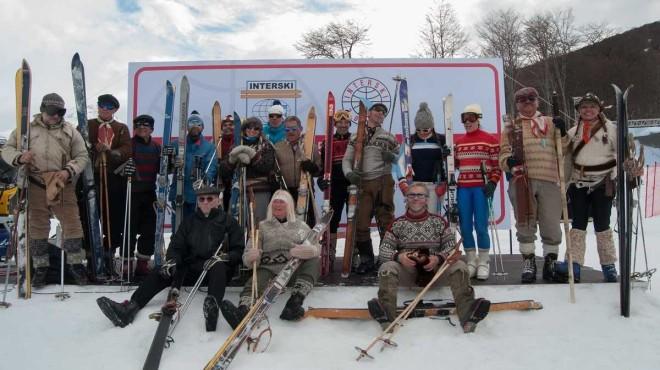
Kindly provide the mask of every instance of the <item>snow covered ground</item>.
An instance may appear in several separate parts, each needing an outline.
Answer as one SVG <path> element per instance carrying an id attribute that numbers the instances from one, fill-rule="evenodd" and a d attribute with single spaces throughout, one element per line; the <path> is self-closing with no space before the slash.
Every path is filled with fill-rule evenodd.
<path id="1" fill-rule="evenodd" d="M 577 304 L 570 304 L 568 285 L 530 285 L 476 286 L 476 293 L 493 301 L 532 299 L 543 302 L 544 310 L 528 312 L 493 312 L 479 325 L 475 333 L 467 335 L 446 321 L 425 318 L 410 320 L 394 337 L 400 347 L 372 351 L 375 359 L 356 362 L 354 346 L 366 346 L 379 332 L 379 325 L 370 321 L 335 321 L 323 319 L 308 319 L 295 323 L 284 322 L 277 318 L 289 294 L 282 296 L 270 313 L 273 335 L 271 346 L 265 353 L 249 354 L 242 349 L 232 364 L 233 369 L 523 369 L 660 369 L 660 286 L 649 290 L 633 288 L 630 319 L 619 316 L 619 284 L 577 284 L 576 289 Z M 114 327 L 98 309 L 95 299 L 103 294 L 117 300 L 127 299 L 131 292 L 120 292 L 118 287 L 66 287 L 72 294 L 71 299 L 61 302 L 54 299 L 53 294 L 59 287 L 48 286 L 28 301 L 15 299 L 15 290 L 9 293 L 10 308 L 0 311 L 0 369 L 141 369 L 157 325 L 147 314 L 159 310 L 166 296 L 162 293 L 138 314 L 134 323 L 123 329 Z M 215 333 L 205 333 L 202 312 L 203 294 L 198 294 L 186 316 L 174 334 L 175 343 L 164 351 L 160 369 L 201 369 L 231 332 L 222 318 Z M 328 287 L 315 289 L 304 303 L 314 307 L 365 307 L 366 301 L 376 295 L 376 287 Z M 660 238 L 660 218 L 644 220 L 650 268 L 660 266 L 660 254 L 656 247 Z M 588 238 L 587 265 L 598 266 L 594 236 Z M 447 287 L 431 290 L 428 298 L 451 298 Z M 414 298 L 415 290 L 402 289 L 398 301 Z M 226 297 L 236 302 L 239 288 L 230 288 Z M 508 233 L 501 231 L 501 240 L 508 253 Z M 636 270 L 644 266 L 640 244 Z M 520 277 L 508 276 L 516 284 Z"/>

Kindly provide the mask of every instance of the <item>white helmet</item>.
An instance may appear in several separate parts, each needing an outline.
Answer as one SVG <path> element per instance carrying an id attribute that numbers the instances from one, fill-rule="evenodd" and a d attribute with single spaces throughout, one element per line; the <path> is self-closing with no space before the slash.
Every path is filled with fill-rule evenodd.
<path id="1" fill-rule="evenodd" d="M 482 111 L 480 105 L 476 104 L 468 104 L 464 109 L 462 113 L 472 113 L 476 114 L 478 118 L 482 118 Z"/>

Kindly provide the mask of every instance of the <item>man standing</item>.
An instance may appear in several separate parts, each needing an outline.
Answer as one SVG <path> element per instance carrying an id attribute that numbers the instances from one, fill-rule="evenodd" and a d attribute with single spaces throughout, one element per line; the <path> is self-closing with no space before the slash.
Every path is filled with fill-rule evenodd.
<path id="1" fill-rule="evenodd" d="M 381 103 L 375 103 L 368 110 L 367 133 L 363 153 L 363 164 L 361 169 L 353 169 L 353 163 L 356 135 L 352 135 L 342 163 L 343 172 L 350 183 L 359 185 L 359 191 L 356 234 L 356 245 L 360 258 L 360 264 L 356 270 L 357 274 L 364 274 L 375 270 L 374 254 L 370 234 L 370 224 L 373 215 L 375 215 L 382 240 L 385 231 L 394 218 L 394 181 L 391 174 L 392 170 L 392 164 L 397 158 L 399 151 L 399 145 L 394 136 L 386 131 L 381 127 L 387 112 L 387 107 Z"/>
<path id="2" fill-rule="evenodd" d="M 283 124 L 284 116 L 285 112 L 284 108 L 279 100 L 274 100 L 272 106 L 268 110 L 268 122 L 264 125 L 263 132 L 264 136 L 274 145 L 280 142 L 285 140 L 285 128 Z"/>
<path id="3" fill-rule="evenodd" d="M 330 206 L 333 211 L 333 215 L 330 224 L 330 248 L 329 252 L 330 264 L 330 271 L 331 273 L 334 265 L 336 252 L 337 234 L 338 227 L 341 219 L 344 207 L 347 203 L 348 197 L 348 187 L 350 184 L 344 175 L 342 168 L 342 161 L 348 146 L 350 136 L 349 129 L 351 122 L 351 113 L 347 110 L 338 110 L 334 116 L 335 133 L 332 140 L 332 161 Z M 321 191 L 325 191 L 330 184 L 321 176 L 317 179 L 317 183 Z M 323 141 L 320 150 L 322 165 L 324 162 L 325 149 L 324 151 L 325 141 Z"/>
<path id="4" fill-rule="evenodd" d="M 156 201 L 156 181 L 160 167 L 161 146 L 152 140 L 151 135 L 154 129 L 154 119 L 149 115 L 140 115 L 133 120 L 134 136 L 131 140 L 132 144 L 132 150 L 136 171 L 132 181 L 131 222 L 131 236 L 129 250 L 131 258 L 134 254 L 134 248 L 137 238 L 137 263 L 135 271 L 136 276 L 146 276 L 149 272 L 148 263 L 154 253 L 156 220 L 156 214 L 153 206 Z"/>
<path id="5" fill-rule="evenodd" d="M 275 152 L 277 161 L 280 165 L 281 173 L 288 190 L 293 197 L 295 202 L 297 202 L 301 171 L 306 171 L 309 175 L 310 179 L 320 175 L 321 164 L 317 146 L 313 144 L 311 159 L 304 158 L 305 149 L 302 144 L 302 125 L 300 119 L 296 116 L 290 116 L 285 119 L 284 125 L 286 133 L 286 140 L 275 144 Z M 308 201 L 307 224 L 313 227 L 315 223 L 314 212 L 312 203 L 312 196 L 308 196 Z M 313 189 L 309 186 L 309 194 L 313 194 Z M 304 133 L 310 135 L 314 135 L 314 133 Z"/>
<path id="6" fill-rule="evenodd" d="M 186 137 L 185 156 L 185 162 L 181 163 L 175 163 L 176 171 L 180 170 L 183 165 L 184 169 L 183 206 L 183 220 L 195 214 L 196 202 L 195 190 L 193 187 L 194 180 L 198 180 L 194 175 L 197 170 L 205 170 L 210 162 L 214 157 L 215 149 L 214 145 L 206 140 L 203 135 L 204 121 L 197 111 L 192 111 L 191 115 L 187 119 L 188 133 Z M 217 166 L 210 166 L 207 174 L 201 174 L 200 180 L 216 179 Z M 177 190 L 177 181 L 172 181 L 169 194 L 169 198 L 174 209 Z M 195 169 L 195 157 L 200 159 L 198 164 L 199 168 Z M 172 212 L 172 225 L 175 225 L 175 212 Z M 175 148 L 178 152 L 178 144 Z"/>
<path id="7" fill-rule="evenodd" d="M 471 286 L 466 264 L 460 259 L 460 253 L 452 254 L 456 246 L 453 232 L 444 219 L 437 215 L 429 213 L 427 209 L 428 187 L 424 184 L 416 182 L 410 185 L 406 195 L 406 213 L 394 221 L 387 231 L 380 248 L 379 260 L 382 264 L 378 272 L 379 284 L 378 298 L 371 299 L 368 303 L 369 311 L 372 317 L 380 323 L 384 331 L 397 316 L 397 292 L 399 285 L 408 286 L 426 286 L 442 264 L 450 265 L 439 280 L 450 286 L 461 325 L 465 333 L 474 331 L 477 323 L 485 318 L 489 311 L 490 302 L 482 298 L 475 299 L 474 290 Z"/>
<path id="8" fill-rule="evenodd" d="M 33 262 L 34 272 L 31 283 L 35 288 L 45 285 L 49 266 L 48 241 L 50 229 L 50 213 L 52 212 L 60 221 L 63 233 L 62 247 L 66 252 L 66 262 L 70 267 L 70 273 L 78 285 L 87 284 L 88 278 L 82 262 L 86 254 L 82 249 L 83 232 L 80 221 L 75 192 L 75 180 L 88 163 L 89 159 L 84 140 L 78 131 L 68 122 L 63 119 L 66 110 L 64 100 L 57 93 L 50 93 L 43 97 L 39 112 L 30 124 L 29 151 L 23 153 L 17 150 L 17 142 L 16 131 L 12 132 L 1 154 L 4 161 L 14 167 L 26 166 L 26 172 L 21 171 L 21 176 L 28 175 L 28 188 L 21 191 L 27 191 L 30 201 L 28 209 L 30 254 Z"/>
<path id="9" fill-rule="evenodd" d="M 232 115 L 228 115 L 221 121 L 221 153 L 220 158 L 217 158 L 219 168 L 221 165 L 221 161 L 227 157 L 231 151 L 236 145 L 234 141 L 234 121 Z M 231 194 L 233 171 L 222 171 L 220 174 L 219 179 L 223 188 L 223 201 L 222 199 L 223 209 L 227 212 L 229 209 Z"/>
<path id="10" fill-rule="evenodd" d="M 535 244 L 537 223 L 539 227 L 545 261 L 543 269 L 543 279 L 551 281 L 553 276 L 552 271 L 553 264 L 557 259 L 558 247 L 561 242 L 562 235 L 559 222 L 562 210 L 559 182 L 557 153 L 555 142 L 555 130 L 560 129 L 562 145 L 567 148 L 569 141 L 566 135 L 566 125 L 562 119 L 543 116 L 538 110 L 538 91 L 532 87 L 525 87 L 515 92 L 516 107 L 518 115 L 514 122 L 507 122 L 501 136 L 499 159 L 500 168 L 514 178 L 524 177 L 523 181 L 510 181 L 508 193 L 515 212 L 516 220 L 517 238 L 524 261 L 521 279 L 522 283 L 535 283 L 537 271 L 535 259 Z"/>
<path id="11" fill-rule="evenodd" d="M 97 193 L 100 199 L 101 211 L 100 215 L 103 222 L 105 245 L 110 248 L 110 256 L 114 255 L 115 249 L 122 244 L 123 236 L 123 224 L 125 212 L 126 192 L 126 178 L 115 172 L 119 166 L 131 158 L 131 141 L 128 126 L 114 119 L 114 115 L 120 107 L 118 100 L 112 94 L 105 94 L 98 97 L 98 117 L 88 121 L 90 143 L 95 172 L 95 181 L 98 189 Z M 102 184 L 101 178 L 105 179 Z"/>

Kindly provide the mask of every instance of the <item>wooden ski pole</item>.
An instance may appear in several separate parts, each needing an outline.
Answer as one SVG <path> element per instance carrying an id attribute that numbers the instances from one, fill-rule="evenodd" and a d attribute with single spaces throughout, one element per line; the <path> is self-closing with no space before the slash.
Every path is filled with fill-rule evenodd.
<path id="1" fill-rule="evenodd" d="M 555 133 L 554 131 L 557 156 L 557 161 L 560 184 L 560 191 L 562 210 L 562 216 L 564 228 L 564 234 L 566 241 L 566 253 L 568 264 L 569 287 L 570 303 L 576 303 L 575 292 L 575 288 L 573 266 L 573 260 L 571 250 L 570 230 L 567 203 L 566 187 L 564 171 L 564 159 L 561 134 L 560 130 L 555 128 Z M 552 104 L 553 116 L 559 117 L 559 101 L 557 93 L 553 91 L 552 100 Z"/>

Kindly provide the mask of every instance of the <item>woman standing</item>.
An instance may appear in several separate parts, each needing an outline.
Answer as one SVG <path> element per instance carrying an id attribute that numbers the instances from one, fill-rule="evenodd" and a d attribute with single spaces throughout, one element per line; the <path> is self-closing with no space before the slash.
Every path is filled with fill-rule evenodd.
<path id="1" fill-rule="evenodd" d="M 486 280 L 489 276 L 489 257 L 490 241 L 488 233 L 489 206 L 487 198 L 492 198 L 501 174 L 498 164 L 499 144 L 497 138 L 480 129 L 480 121 L 483 112 L 478 104 L 467 105 L 460 117 L 465 127 L 466 135 L 456 141 L 455 148 L 456 167 L 460 172 L 458 179 L 458 190 L 457 201 L 459 213 L 459 221 L 464 248 L 467 256 L 468 271 L 470 278 L 476 277 L 480 280 Z M 481 163 L 485 164 L 487 181 L 485 182 L 481 170 Z M 478 236 L 476 244 L 473 235 L 473 228 Z M 479 252 L 478 256 L 475 248 L 478 244 Z"/>

